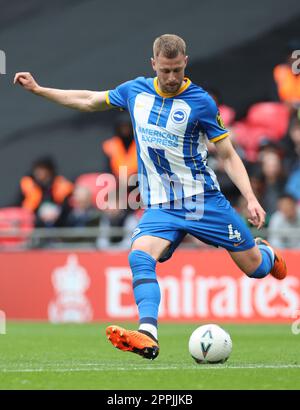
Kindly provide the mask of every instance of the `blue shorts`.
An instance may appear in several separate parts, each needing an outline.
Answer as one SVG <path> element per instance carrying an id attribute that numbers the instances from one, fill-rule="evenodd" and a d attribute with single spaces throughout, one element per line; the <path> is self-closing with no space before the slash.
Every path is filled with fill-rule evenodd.
<path id="1" fill-rule="evenodd" d="M 170 241 L 171 245 L 158 261 L 163 262 L 171 257 L 174 251 L 188 233 L 189 234 L 210 245 L 217 247 L 221 247 L 233 252 L 246 250 L 256 246 L 253 237 L 249 229 L 239 215 L 220 191 L 210 191 L 200 196 L 187 198 L 184 198 L 184 202 L 174 202 L 166 204 L 154 205 L 146 209 L 137 227 L 134 231 L 132 237 L 132 242 L 142 236 L 148 235 L 162 238 Z"/>

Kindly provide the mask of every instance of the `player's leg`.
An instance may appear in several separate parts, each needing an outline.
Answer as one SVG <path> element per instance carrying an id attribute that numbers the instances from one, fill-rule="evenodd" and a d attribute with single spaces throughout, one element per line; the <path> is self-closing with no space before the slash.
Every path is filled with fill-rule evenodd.
<path id="1" fill-rule="evenodd" d="M 239 268 L 250 277 L 257 278 L 262 278 L 271 273 L 276 279 L 283 279 L 286 275 L 286 267 L 283 259 L 276 250 L 276 253 L 268 242 L 258 238 L 254 240 L 249 229 L 239 215 L 231 206 L 222 193 L 220 192 L 207 194 L 204 201 L 205 207 L 204 212 L 198 222 L 190 223 L 189 232 L 201 240 L 216 246 L 221 246 L 227 250 Z"/>
<path id="2" fill-rule="evenodd" d="M 256 270 L 261 263 L 263 259 L 261 252 L 257 246 L 253 246 L 252 248 L 246 250 L 231 252 L 233 251 L 228 251 L 233 260 L 236 264 L 243 272 L 249 276 Z M 271 266 L 271 259 L 269 263 Z"/>
<path id="3" fill-rule="evenodd" d="M 170 240 L 164 238 L 148 235 L 143 235 L 134 240 L 131 247 L 131 252 L 137 250 L 145 252 L 148 254 L 157 261 L 160 259 L 160 258 L 170 246 L 171 242 Z"/>
<path id="4" fill-rule="evenodd" d="M 264 246 L 259 248 L 256 244 L 253 248 L 244 251 L 234 252 L 228 251 L 230 255 L 239 268 L 248 276 L 254 278 L 259 279 L 263 278 L 268 275 L 271 271 L 273 267 L 274 263 L 274 253 L 272 248 Z"/>
<path id="5" fill-rule="evenodd" d="M 267 241 L 260 238 L 256 238 L 255 241 L 256 245 L 251 249 L 239 252 L 229 252 L 232 258 L 239 268 L 250 277 L 260 279 L 266 276 L 270 273 L 274 277 L 279 280 L 286 278 L 287 270 L 285 262 L 283 258 L 278 251 L 275 251 Z"/>
<path id="6" fill-rule="evenodd" d="M 136 303 L 138 307 L 139 315 L 139 331 L 127 330 L 118 326 L 109 326 L 106 331 L 109 340 L 118 348 L 124 351 L 131 351 L 149 359 L 155 359 L 159 352 L 157 329 L 157 324 L 158 312 L 160 301 L 160 290 L 155 271 L 157 261 L 160 257 L 170 246 L 171 242 L 163 238 L 146 235 L 138 238 L 134 241 L 128 259 L 132 271 L 133 283 L 133 290 Z"/>
<path id="7" fill-rule="evenodd" d="M 146 235 L 138 238 L 134 241 L 128 258 L 132 273 L 133 283 L 133 290 L 135 299 L 139 313 L 139 329 L 151 333 L 157 340 L 157 324 L 158 312 L 160 301 L 160 290 L 156 275 L 156 263 L 169 247 L 171 243 L 169 240 L 163 238 Z"/>
<path id="8" fill-rule="evenodd" d="M 155 271 L 157 261 L 161 262 L 167 260 L 171 255 L 180 242 L 184 235 L 177 228 L 173 216 L 160 210 L 147 210 L 135 231 L 136 235 L 134 236 L 131 251 L 128 258 L 132 273 L 134 297 L 138 308 L 139 316 L 139 327 L 138 331 L 133 331 L 124 329 L 117 326 L 109 326 L 107 329 L 107 335 L 110 341 L 118 348 L 125 351 L 131 351 L 149 359 L 153 359 L 157 356 L 159 352 L 157 330 L 158 311 L 160 302 L 160 290 Z"/>

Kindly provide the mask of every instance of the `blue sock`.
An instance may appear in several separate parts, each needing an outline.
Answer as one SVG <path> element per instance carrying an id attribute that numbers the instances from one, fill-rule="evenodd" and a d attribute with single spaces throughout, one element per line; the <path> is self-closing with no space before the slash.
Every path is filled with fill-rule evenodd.
<path id="1" fill-rule="evenodd" d="M 133 288 L 135 300 L 138 307 L 140 324 L 150 324 L 157 327 L 158 310 L 161 296 L 160 293 L 160 289 L 157 281 L 155 269 L 156 265 L 156 260 L 151 256 L 145 252 L 140 250 L 134 250 L 130 252 L 128 259 L 133 275 Z"/>
<path id="2" fill-rule="evenodd" d="M 250 275 L 248 275 L 252 278 L 256 278 L 260 279 L 263 278 L 268 275 L 272 268 L 273 268 L 274 262 L 274 255 L 271 249 L 267 246 L 263 244 L 259 244 L 258 246 L 260 250 L 262 256 L 262 260 L 261 263 L 257 269 Z"/>

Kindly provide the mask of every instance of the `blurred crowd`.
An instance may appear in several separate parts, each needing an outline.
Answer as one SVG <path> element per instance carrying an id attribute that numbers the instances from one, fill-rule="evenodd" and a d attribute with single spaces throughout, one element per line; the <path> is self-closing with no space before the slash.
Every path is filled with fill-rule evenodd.
<path id="1" fill-rule="evenodd" d="M 236 120 L 236 114 L 233 108 L 220 103 L 216 93 L 210 92 L 218 105 L 225 125 L 230 131 L 232 141 L 247 169 L 253 190 L 267 214 L 265 235 L 276 248 L 300 248 L 300 75 L 293 72 L 292 68 L 293 60 L 289 57 L 286 62 L 275 67 L 273 73 L 274 84 L 277 91 L 277 97 L 272 101 L 258 102 L 250 106 L 246 115 L 243 119 Z M 56 165 L 52 158 L 46 157 L 35 160 L 28 174 L 21 178 L 15 202 L 9 207 L 0 209 L 0 230 L 22 230 L 24 237 L 1 235 L 0 240 L 0 247 L 26 246 L 27 239 L 36 228 L 97 228 L 100 232 L 95 236 L 73 237 L 72 242 L 87 242 L 100 249 L 122 248 L 127 249 L 130 245 L 131 232 L 135 229 L 143 209 L 131 209 L 116 199 L 119 186 L 112 184 L 106 191 L 116 193 L 109 198 L 114 198 L 114 205 L 103 208 L 97 201 L 97 183 L 98 173 L 80 175 L 73 183 L 58 173 Z M 114 135 L 103 142 L 102 147 L 107 163 L 107 174 L 113 175 L 119 178 L 119 167 L 126 167 L 128 177 L 137 173 L 137 161 L 132 127 L 129 116 L 125 113 L 120 113 L 116 121 Z M 209 154 L 208 165 L 215 171 L 223 193 L 248 224 L 247 203 L 225 173 L 222 160 L 216 156 L 214 145 L 208 143 Z M 50 238 L 46 235 L 36 243 L 37 247 L 66 246 L 67 239 Z M 205 245 L 188 237 L 187 242 L 190 241 L 199 246 Z M 131 194 L 129 188 L 126 195 Z"/>
<path id="2" fill-rule="evenodd" d="M 300 248 L 300 74 L 295 72 L 294 61 L 290 53 L 285 63 L 274 66 L 273 75 L 274 86 L 276 92 L 272 101 L 258 102 L 250 106 L 245 117 L 241 120 L 235 121 L 235 112 L 232 108 L 225 105 L 219 104 L 220 111 L 226 126 L 230 131 L 233 144 L 243 161 L 248 172 L 253 190 L 266 212 L 266 234 L 262 235 L 252 228 L 254 235 L 265 236 L 277 248 Z M 211 143 L 209 147 L 210 155 L 209 163 L 217 175 L 222 191 L 249 226 L 246 200 L 241 196 L 224 171 L 222 160 L 216 156 L 214 147 Z M 212 94 L 218 104 L 218 97 Z"/>

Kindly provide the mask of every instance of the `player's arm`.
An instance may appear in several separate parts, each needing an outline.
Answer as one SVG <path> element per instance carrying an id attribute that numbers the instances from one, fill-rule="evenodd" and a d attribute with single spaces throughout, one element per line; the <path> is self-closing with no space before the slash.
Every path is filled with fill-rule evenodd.
<path id="1" fill-rule="evenodd" d="M 244 165 L 242 161 L 232 145 L 230 138 L 226 137 L 214 143 L 218 154 L 224 162 L 224 168 L 226 172 L 234 184 L 235 184 L 247 201 L 249 214 L 250 216 L 249 221 L 259 229 L 262 227 L 265 221 L 265 212 L 259 203 L 252 189 L 248 175 Z"/>
<path id="2" fill-rule="evenodd" d="M 15 74 L 14 84 L 19 84 L 29 91 L 37 95 L 41 96 L 61 105 L 82 111 L 86 111 L 90 112 L 95 111 L 102 111 L 110 109 L 112 107 L 107 102 L 105 91 L 100 92 L 84 90 L 65 90 L 43 87 L 38 84 L 30 73 L 26 72 L 20 72 Z"/>

